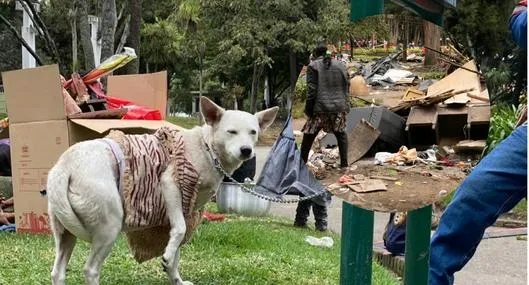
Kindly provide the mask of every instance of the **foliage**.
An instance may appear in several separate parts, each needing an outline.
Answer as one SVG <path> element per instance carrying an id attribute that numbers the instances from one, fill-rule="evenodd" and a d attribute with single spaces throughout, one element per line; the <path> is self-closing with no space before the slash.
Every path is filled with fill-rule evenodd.
<path id="1" fill-rule="evenodd" d="M 370 39 L 374 34 L 378 38 L 389 38 L 389 27 L 385 20 L 383 15 L 376 16 L 368 17 L 358 22 L 354 23 L 349 23 L 349 36 L 358 39 Z"/>
<path id="2" fill-rule="evenodd" d="M 7 26 L 0 24 L 0 41 L 2 44 L 2 52 L 0 52 L 0 70 L 3 71 L 11 70 L 21 68 L 22 64 L 21 55 L 21 45 L 15 38 L 9 30 Z M 14 7 L 14 2 L 10 5 L 0 5 L 0 14 L 9 19 L 10 19 L 12 24 L 17 27 L 21 25 L 22 21 L 21 17 L 15 17 L 18 13 L 15 12 Z M 0 84 L 2 82 L 0 78 Z"/>
<path id="3" fill-rule="evenodd" d="M 523 108 L 523 105 L 519 105 L 518 107 L 511 105 L 512 106 L 501 105 L 494 105 L 491 110 L 491 114 L 490 125 L 489 133 L 487 141 L 487 145 L 484 151 L 485 155 L 489 153 L 502 141 L 512 133 L 515 128 L 517 120 Z"/>
<path id="4" fill-rule="evenodd" d="M 305 102 L 307 96 L 308 90 L 308 85 L 304 76 L 297 79 L 296 86 L 294 91 L 293 100 L 297 102 Z"/>
<path id="5" fill-rule="evenodd" d="M 478 1 L 470 0 L 461 0 L 458 4 L 457 10 L 449 10 L 446 16 L 445 30 L 455 42 L 457 47 L 467 55 L 475 59 L 488 80 L 488 88 L 493 101 L 500 100 L 510 104 L 518 104 L 519 96 L 526 94 L 527 78 L 527 64 L 526 53 L 518 49 L 512 39 L 508 27 L 508 21 L 514 7 L 515 1 L 487 0 Z"/>
<path id="6" fill-rule="evenodd" d="M 311 246 L 303 240 L 308 235 L 323 236 L 311 230 L 294 228 L 286 221 L 273 218 L 247 218 L 235 216 L 228 216 L 225 222 L 206 222 L 199 227 L 191 242 L 183 247 L 181 254 L 181 272 L 184 279 L 200 284 L 339 284 L 340 252 L 340 238 L 334 234 L 330 234 L 335 241 L 334 247 L 330 249 Z M 47 284 L 50 279 L 50 271 L 54 257 L 54 248 L 51 235 L 33 235 L 2 233 L 0 237 L 0 244 L 9 245 L 2 253 L 0 264 L 2 271 L 0 275 L 0 284 Z M 101 284 L 168 284 L 167 277 L 160 264 L 160 259 L 151 260 L 140 265 L 135 262 L 130 253 L 125 237 L 121 235 L 110 256 L 102 267 Z M 83 284 L 83 267 L 89 251 L 88 244 L 79 240 L 69 265 L 66 284 Z M 376 263 L 373 263 L 373 284 L 386 285 L 394 285 L 399 284 L 393 275 Z"/>
<path id="7" fill-rule="evenodd" d="M 144 23 L 141 33 L 142 41 L 141 48 L 143 59 L 157 71 L 159 67 L 163 69 L 171 64 L 180 54 L 180 49 L 184 36 L 181 31 L 174 22 L 168 20 L 156 19 L 154 23 Z"/>

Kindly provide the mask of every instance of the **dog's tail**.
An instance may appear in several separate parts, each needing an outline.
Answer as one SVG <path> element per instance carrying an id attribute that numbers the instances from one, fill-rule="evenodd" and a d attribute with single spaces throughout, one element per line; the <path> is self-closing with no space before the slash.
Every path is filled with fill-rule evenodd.
<path id="1" fill-rule="evenodd" d="M 46 193 L 48 197 L 48 204 L 49 214 L 54 216 L 66 229 L 76 236 L 86 241 L 90 239 L 90 236 L 83 223 L 73 208 L 71 203 L 69 190 L 71 178 L 71 174 L 65 169 L 58 164 L 50 170 L 48 177 Z"/>

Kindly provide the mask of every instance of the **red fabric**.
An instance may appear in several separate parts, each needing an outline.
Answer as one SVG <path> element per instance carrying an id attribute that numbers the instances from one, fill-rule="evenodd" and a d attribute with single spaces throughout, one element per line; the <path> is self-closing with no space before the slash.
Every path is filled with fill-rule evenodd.
<path id="1" fill-rule="evenodd" d="M 111 97 L 103 95 L 100 95 L 100 98 L 103 98 L 107 100 L 107 104 L 110 109 L 128 108 L 128 111 L 122 119 L 137 120 L 162 120 L 162 117 L 160 111 L 142 106 L 135 105 L 135 104 L 129 101 L 118 98 Z"/>
<path id="2" fill-rule="evenodd" d="M 100 83 L 96 81 L 92 83 L 87 84 L 90 89 L 96 94 L 98 98 L 107 100 L 107 104 L 109 109 L 115 109 L 126 108 L 129 110 L 122 119 L 135 120 L 162 120 L 162 116 L 159 110 L 149 108 L 144 106 L 140 106 L 136 105 L 132 102 L 123 99 L 112 97 L 106 96 L 101 87 Z"/>
<path id="3" fill-rule="evenodd" d="M 226 215 L 220 214 L 211 213 L 205 210 L 203 214 L 203 216 L 206 220 L 211 221 L 224 221 Z"/>
<path id="4" fill-rule="evenodd" d="M 527 6 L 527 0 L 523 0 L 519 2 L 519 5 Z"/>

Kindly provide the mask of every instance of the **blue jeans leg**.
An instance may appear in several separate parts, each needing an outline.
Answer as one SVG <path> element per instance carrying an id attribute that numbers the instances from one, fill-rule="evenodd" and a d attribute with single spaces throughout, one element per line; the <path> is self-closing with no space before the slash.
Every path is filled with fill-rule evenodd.
<path id="1" fill-rule="evenodd" d="M 454 284 L 454 273 L 462 269 L 473 255 L 484 234 L 485 229 L 493 224 L 500 215 L 510 210 L 522 199 L 527 196 L 527 125 L 523 125 L 517 129 L 482 160 L 457 189 L 454 198 L 441 217 L 439 226 L 432 239 L 430 253 L 429 285 L 443 285 Z"/>

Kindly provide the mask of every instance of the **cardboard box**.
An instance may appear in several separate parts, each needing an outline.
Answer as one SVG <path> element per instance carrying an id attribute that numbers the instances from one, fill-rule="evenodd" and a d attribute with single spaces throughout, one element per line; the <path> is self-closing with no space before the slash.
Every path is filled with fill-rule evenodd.
<path id="1" fill-rule="evenodd" d="M 38 234 L 51 232 L 47 211 L 47 198 L 39 193 L 46 188 L 47 174 L 59 157 L 69 146 L 81 141 L 103 137 L 112 129 L 119 129 L 130 134 L 152 133 L 161 126 L 167 126 L 179 129 L 181 128 L 166 121 L 78 119 L 69 120 L 65 114 L 58 65 L 51 65 L 42 67 L 6 72 L 2 73 L 10 122 L 9 132 L 11 140 L 12 175 L 17 232 Z M 141 75 L 113 76 L 108 77 L 109 95 L 128 100 L 147 107 L 159 109 L 165 118 L 167 95 L 167 72 Z"/>

